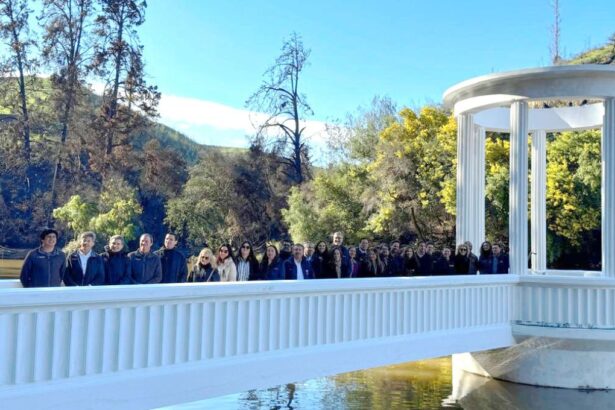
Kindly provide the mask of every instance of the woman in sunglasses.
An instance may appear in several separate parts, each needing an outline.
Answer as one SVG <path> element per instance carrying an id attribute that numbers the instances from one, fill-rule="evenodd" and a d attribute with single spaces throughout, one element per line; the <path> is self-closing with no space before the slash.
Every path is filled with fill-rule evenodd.
<path id="1" fill-rule="evenodd" d="M 262 279 L 259 274 L 259 265 L 251 244 L 249 241 L 245 241 L 241 244 L 236 261 L 237 273 L 237 281 L 257 280 Z"/>
<path id="2" fill-rule="evenodd" d="M 235 263 L 233 259 L 232 250 L 231 246 L 228 244 L 223 244 L 218 249 L 218 253 L 216 261 L 217 265 L 218 272 L 220 276 L 220 281 L 225 282 L 232 282 L 237 281 L 237 271 Z"/>
<path id="3" fill-rule="evenodd" d="M 468 274 L 470 266 L 470 260 L 468 254 L 468 248 L 465 243 L 458 246 L 454 261 L 455 271 L 456 274 Z"/>
<path id="4" fill-rule="evenodd" d="M 197 262 L 196 262 L 188 276 L 187 282 L 220 282 L 220 277 L 216 268 L 216 261 L 210 248 L 204 248 L 199 253 Z"/>

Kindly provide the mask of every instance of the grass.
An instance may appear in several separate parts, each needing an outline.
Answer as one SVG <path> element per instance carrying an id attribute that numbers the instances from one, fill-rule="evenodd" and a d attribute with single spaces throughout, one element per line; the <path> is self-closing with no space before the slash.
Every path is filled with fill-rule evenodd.
<path id="1" fill-rule="evenodd" d="M 14 279 L 19 278 L 20 271 L 23 262 L 22 260 L 0 259 L 0 279 Z"/>

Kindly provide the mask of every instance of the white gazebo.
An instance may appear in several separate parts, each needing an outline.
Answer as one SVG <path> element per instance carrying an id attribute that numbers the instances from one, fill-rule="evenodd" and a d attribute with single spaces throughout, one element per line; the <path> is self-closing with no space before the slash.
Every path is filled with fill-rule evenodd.
<path id="1" fill-rule="evenodd" d="M 554 132 L 602 128 L 602 276 L 615 277 L 615 141 L 615 66 L 597 65 L 575 65 L 527 69 L 481 76 L 460 83 L 448 89 L 444 94 L 444 104 L 453 109 L 458 122 L 457 215 L 457 242 L 469 240 L 477 247 L 485 238 L 484 196 L 485 176 L 485 131 L 510 132 L 509 238 L 510 242 L 510 273 L 527 274 L 528 242 L 527 206 L 528 202 L 528 134 L 532 134 L 531 159 L 531 271 L 546 272 L 546 132 Z M 552 108 L 530 108 L 528 103 L 554 100 L 577 101 L 571 106 Z"/>

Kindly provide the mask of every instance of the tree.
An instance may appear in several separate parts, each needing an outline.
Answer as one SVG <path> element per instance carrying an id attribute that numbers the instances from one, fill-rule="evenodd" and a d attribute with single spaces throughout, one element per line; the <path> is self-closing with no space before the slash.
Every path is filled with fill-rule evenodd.
<path id="1" fill-rule="evenodd" d="M 133 0 L 101 0 L 102 13 L 96 20 L 97 32 L 104 40 L 96 50 L 92 66 L 93 70 L 105 80 L 101 111 L 97 124 L 102 133 L 102 162 L 97 163 L 104 176 L 108 167 L 114 163 L 113 158 L 114 150 L 129 143 L 129 135 L 137 129 L 149 124 L 148 118 L 155 118 L 160 94 L 156 87 L 146 84 L 142 54 L 143 47 L 139 42 L 137 28 L 145 22 L 146 2 Z"/>
<path id="2" fill-rule="evenodd" d="M 50 78 L 53 92 L 52 96 L 60 125 L 60 142 L 53 172 L 50 200 L 50 209 L 55 208 L 56 196 L 56 181 L 61 170 L 62 156 L 68 138 L 75 106 L 77 102 L 83 95 L 82 89 L 84 80 L 89 71 L 88 66 L 90 62 L 92 43 L 91 22 L 93 11 L 92 0 L 44 0 L 42 13 L 40 18 L 44 27 L 42 58 L 54 71 Z"/>
<path id="3" fill-rule="evenodd" d="M 274 65 L 265 72 L 265 78 L 258 90 L 247 100 L 246 105 L 259 112 L 265 113 L 266 118 L 257 125 L 258 132 L 254 140 L 272 146 L 272 151 L 278 154 L 281 160 L 287 167 L 286 173 L 292 178 L 295 184 L 301 184 L 309 174 L 309 163 L 308 148 L 304 135 L 305 127 L 303 121 L 307 115 L 313 114 L 305 95 L 300 92 L 299 82 L 301 74 L 306 65 L 311 51 L 305 48 L 301 39 L 297 33 L 292 33 L 289 39 L 284 42 L 281 52 Z"/>
<path id="4" fill-rule="evenodd" d="M 30 159 L 31 151 L 30 122 L 28 104 L 28 97 L 26 93 L 26 71 L 28 71 L 33 67 L 34 61 L 30 59 L 30 48 L 35 45 L 34 41 L 29 37 L 29 24 L 28 20 L 31 10 L 28 6 L 28 0 L 2 0 L 0 3 L 0 38 L 5 40 L 10 49 L 10 53 L 2 63 L 4 72 L 9 72 L 17 71 L 17 81 L 19 89 L 19 98 L 20 120 L 21 129 L 23 140 L 23 155 L 28 163 Z"/>

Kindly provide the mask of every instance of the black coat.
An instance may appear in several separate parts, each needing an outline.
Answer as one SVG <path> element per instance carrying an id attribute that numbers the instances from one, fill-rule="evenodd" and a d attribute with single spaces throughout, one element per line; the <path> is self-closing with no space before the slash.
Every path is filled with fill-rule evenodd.
<path id="1" fill-rule="evenodd" d="M 187 278 L 187 282 L 220 282 L 220 277 L 216 269 L 214 269 L 210 264 L 204 265 L 198 264 L 194 265 Z"/>
<path id="2" fill-rule="evenodd" d="M 261 275 L 259 264 L 257 259 L 253 257 L 253 258 L 248 259 L 249 269 L 249 274 L 248 281 L 259 280 L 265 280 Z M 240 257 L 235 258 L 235 262 L 237 269 L 237 280 L 239 280 L 239 262 L 243 259 Z"/>
<path id="3" fill-rule="evenodd" d="M 456 274 L 468 274 L 469 272 L 470 262 L 469 258 L 465 255 L 457 254 L 454 259 L 454 263 L 455 271 Z"/>
<path id="4" fill-rule="evenodd" d="M 55 248 L 51 253 L 47 253 L 41 250 L 41 248 L 37 248 L 28 253 L 23 263 L 20 276 L 20 280 L 24 288 L 35 287 L 56 287 L 61 285 L 62 278 L 64 274 L 66 266 L 66 258 L 65 253 Z"/>
<path id="5" fill-rule="evenodd" d="M 284 267 L 285 263 L 277 256 L 270 265 L 265 255 L 260 264 L 260 277 L 264 280 L 285 280 L 285 272 Z"/>
<path id="6" fill-rule="evenodd" d="M 428 276 L 432 274 L 433 268 L 433 262 L 432 255 L 425 253 L 422 257 L 417 255 L 416 256 L 418 263 L 416 274 L 419 276 Z"/>
<path id="7" fill-rule="evenodd" d="M 441 255 L 434 264 L 433 275 L 451 275 L 455 274 L 455 264 L 453 258 L 446 259 Z"/>
<path id="8" fill-rule="evenodd" d="M 384 269 L 384 267 L 379 259 L 373 262 L 368 259 L 361 264 L 359 272 L 360 272 L 360 277 L 371 277 L 382 276 Z"/>
<path id="9" fill-rule="evenodd" d="M 162 279 L 159 283 L 181 283 L 186 282 L 188 270 L 185 256 L 181 252 L 176 249 L 167 249 L 163 247 L 159 250 L 155 252 L 160 258 L 162 271 Z"/>
<path id="10" fill-rule="evenodd" d="M 80 286 L 103 285 L 105 284 L 105 277 L 103 260 L 101 256 L 92 251 L 90 256 L 87 261 L 85 274 L 83 272 L 79 256 L 79 251 L 77 250 L 70 254 L 67 259 L 66 270 L 63 279 L 65 286 Z"/>
<path id="11" fill-rule="evenodd" d="M 416 276 L 417 274 L 418 262 L 415 256 L 414 255 L 410 258 L 404 257 L 403 260 L 403 275 L 406 276 Z"/>
<path id="12" fill-rule="evenodd" d="M 159 256 L 152 252 L 144 254 L 138 250 L 127 254 L 130 261 L 130 270 L 131 274 L 130 277 L 131 283 L 138 284 L 144 284 L 159 283 L 162 279 L 162 270 L 160 258 Z"/>
<path id="13" fill-rule="evenodd" d="M 331 271 L 330 254 L 327 252 L 321 253 L 316 251 L 312 256 L 310 261 L 314 274 L 317 279 L 330 278 L 334 278 L 334 272 Z"/>
<path id="14" fill-rule="evenodd" d="M 297 280 L 297 269 L 296 264 L 294 258 L 289 258 L 284 263 L 284 272 L 286 280 Z M 303 274 L 304 279 L 315 279 L 314 273 L 310 264 L 304 257 L 301 262 L 301 266 Z"/>
<path id="15" fill-rule="evenodd" d="M 105 252 L 101 254 L 105 272 L 105 285 L 113 285 L 130 284 L 130 261 L 128 258 L 127 253 L 122 251 L 118 252 L 112 252 L 108 246 L 105 247 Z"/>

